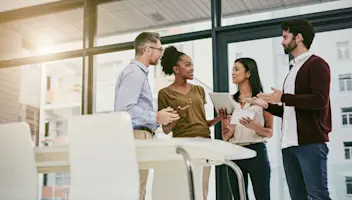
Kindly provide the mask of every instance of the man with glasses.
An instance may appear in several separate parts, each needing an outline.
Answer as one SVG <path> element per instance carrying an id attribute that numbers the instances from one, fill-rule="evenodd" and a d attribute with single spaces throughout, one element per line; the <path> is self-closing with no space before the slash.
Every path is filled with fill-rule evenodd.
<path id="1" fill-rule="evenodd" d="M 179 119 L 179 115 L 170 107 L 164 109 L 156 112 L 153 106 L 153 101 L 152 92 L 148 80 L 149 66 L 157 64 L 162 54 L 162 49 L 159 33 L 143 32 L 137 36 L 134 42 L 135 50 L 135 59 L 131 60 L 130 64 L 122 70 L 117 80 L 115 88 L 115 98 L 114 111 L 127 111 L 131 116 L 135 139 L 152 139 L 155 130 L 158 128 L 159 124 L 166 125 L 174 121 Z M 146 186 L 149 170 L 140 170 L 140 200 L 145 200 Z"/>

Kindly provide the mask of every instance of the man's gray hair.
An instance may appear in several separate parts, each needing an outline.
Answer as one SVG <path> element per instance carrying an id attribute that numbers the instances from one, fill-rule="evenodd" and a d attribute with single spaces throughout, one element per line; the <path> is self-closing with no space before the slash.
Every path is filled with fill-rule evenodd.
<path id="1" fill-rule="evenodd" d="M 136 55 L 142 55 L 145 47 L 146 42 L 147 43 L 157 43 L 158 40 L 160 40 L 160 36 L 159 33 L 151 32 L 141 32 L 136 38 L 134 42 L 134 46 Z"/>

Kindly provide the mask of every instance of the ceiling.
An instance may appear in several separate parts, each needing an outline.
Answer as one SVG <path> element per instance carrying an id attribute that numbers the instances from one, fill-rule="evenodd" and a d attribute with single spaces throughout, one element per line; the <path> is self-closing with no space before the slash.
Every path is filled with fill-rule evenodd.
<path id="1" fill-rule="evenodd" d="M 42 4 L 54 2 L 60 0 L 0 0 L 1 7 L 0 8 L 0 12 L 17 9 L 25 7 L 33 6 Z"/>
<path id="2" fill-rule="evenodd" d="M 113 35 L 142 30 L 163 28 L 162 27 L 210 20 L 211 16 L 210 4 L 211 0 L 122 0 L 99 5 L 98 10 L 98 22 L 97 35 L 102 36 Z M 4 30 L 11 30 L 21 35 L 24 39 L 25 43 L 32 45 L 45 45 L 45 43 L 58 43 L 72 41 L 82 40 L 83 30 L 83 8 L 72 10 L 27 19 L 8 22 L 0 24 L 0 33 Z M 223 16 L 235 16 L 270 10 L 324 2 L 335 0 L 222 0 L 222 8 Z M 0 37 L 6 37 L 2 33 Z"/>

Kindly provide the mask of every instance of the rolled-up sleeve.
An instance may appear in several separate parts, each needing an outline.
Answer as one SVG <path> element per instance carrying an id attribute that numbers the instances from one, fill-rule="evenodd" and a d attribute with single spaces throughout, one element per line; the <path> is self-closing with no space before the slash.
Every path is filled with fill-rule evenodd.
<path id="1" fill-rule="evenodd" d="M 146 82 L 145 74 L 141 71 L 132 71 L 134 70 L 128 72 L 122 76 L 120 82 L 116 84 L 115 93 L 114 111 L 126 111 L 130 114 L 132 119 L 134 123 L 139 124 L 145 124 L 155 125 L 157 124 L 156 119 L 156 112 L 152 110 L 146 109 L 138 105 L 139 98 L 141 94 L 143 87 L 145 80 Z"/>

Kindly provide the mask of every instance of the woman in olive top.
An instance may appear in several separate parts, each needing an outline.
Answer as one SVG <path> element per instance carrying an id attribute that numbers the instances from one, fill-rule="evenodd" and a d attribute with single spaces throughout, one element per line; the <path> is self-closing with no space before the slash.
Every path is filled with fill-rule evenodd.
<path id="1" fill-rule="evenodd" d="M 226 117 L 220 109 L 218 117 L 212 120 L 206 120 L 204 105 L 206 102 L 206 95 L 203 87 L 188 83 L 188 80 L 192 80 L 194 76 L 194 70 L 191 58 L 187 55 L 178 51 L 175 47 L 171 46 L 166 48 L 161 59 L 161 63 L 163 72 L 168 75 L 175 74 L 175 81 L 167 87 L 160 90 L 158 94 L 158 110 L 168 107 L 171 107 L 177 109 L 180 116 L 179 120 L 162 127 L 163 131 L 167 134 L 172 131 L 174 137 L 197 137 L 210 138 L 210 129 L 208 128 L 219 122 Z M 210 167 L 203 167 L 203 184 L 202 188 L 203 192 L 203 199 L 207 200 L 209 178 L 210 172 Z"/>
<path id="2" fill-rule="evenodd" d="M 256 200 L 270 200 L 270 173 L 271 171 L 266 148 L 266 140 L 272 136 L 273 116 L 262 109 L 263 108 L 253 104 L 246 103 L 247 98 L 256 98 L 257 94 L 263 91 L 256 63 L 252 58 L 238 58 L 234 64 L 232 74 L 232 79 L 233 83 L 238 85 L 238 91 L 233 95 L 236 110 L 247 110 L 255 113 L 253 120 L 249 119 L 241 119 L 239 125 L 233 125 L 229 124 L 230 118 L 223 120 L 222 126 L 223 128 L 222 134 L 223 140 L 255 150 L 258 155 L 254 158 L 236 161 L 233 161 L 240 167 L 244 177 L 246 188 L 248 188 L 248 176 L 250 176 Z M 234 195 L 234 199 L 239 199 L 239 194 L 237 180 L 235 173 L 232 170 L 228 169 L 231 190 Z"/>

